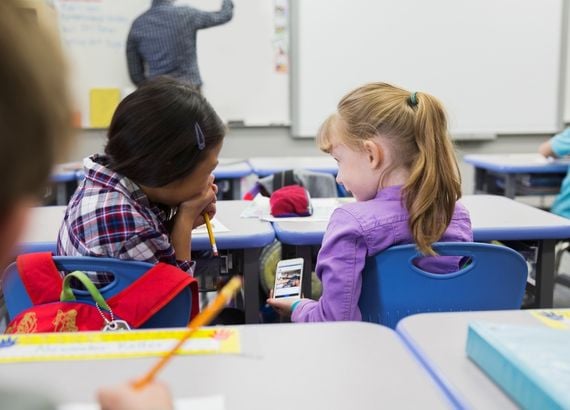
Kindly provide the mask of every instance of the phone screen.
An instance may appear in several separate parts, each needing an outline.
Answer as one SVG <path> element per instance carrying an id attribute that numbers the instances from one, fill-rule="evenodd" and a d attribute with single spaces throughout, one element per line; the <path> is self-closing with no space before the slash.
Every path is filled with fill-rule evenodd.
<path id="1" fill-rule="evenodd" d="M 274 298 L 291 298 L 300 297 L 301 291 L 301 282 L 303 267 L 303 259 L 293 259 L 291 260 L 285 260 L 278 263 L 276 274 L 276 278 L 274 290 Z"/>

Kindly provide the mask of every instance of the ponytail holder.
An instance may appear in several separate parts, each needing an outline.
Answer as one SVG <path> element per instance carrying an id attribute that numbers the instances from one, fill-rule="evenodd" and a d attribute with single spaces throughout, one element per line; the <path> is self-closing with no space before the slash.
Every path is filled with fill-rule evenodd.
<path id="1" fill-rule="evenodd" d="M 205 138 L 204 134 L 201 129 L 197 121 L 195 124 L 195 135 L 198 149 L 201 151 L 205 148 Z"/>
<path id="2" fill-rule="evenodd" d="M 417 97 L 417 92 L 412 92 L 408 99 L 408 105 L 413 108 L 414 106 L 415 108 L 418 104 Z"/>

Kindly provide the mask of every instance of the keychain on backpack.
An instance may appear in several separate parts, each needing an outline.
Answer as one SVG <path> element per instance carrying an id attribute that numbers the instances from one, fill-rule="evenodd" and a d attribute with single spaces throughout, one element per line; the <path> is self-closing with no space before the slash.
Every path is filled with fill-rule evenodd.
<path id="1" fill-rule="evenodd" d="M 96 303 L 97 310 L 98 310 L 102 317 L 105 322 L 105 324 L 101 330 L 104 331 L 114 331 L 127 330 L 131 330 L 129 324 L 124 320 L 114 319 L 114 315 L 111 308 L 107 305 L 111 319 L 107 319 L 100 307 L 98 303 Z"/>

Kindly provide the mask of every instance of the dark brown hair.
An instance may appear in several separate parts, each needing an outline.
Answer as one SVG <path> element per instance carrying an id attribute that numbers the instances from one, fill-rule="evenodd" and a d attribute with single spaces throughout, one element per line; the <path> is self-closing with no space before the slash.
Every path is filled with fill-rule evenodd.
<path id="1" fill-rule="evenodd" d="M 461 196 L 461 179 L 453 145 L 448 134 L 446 114 L 442 104 L 435 97 L 423 92 L 411 93 L 407 90 L 384 83 L 370 83 L 354 90 L 343 97 L 337 107 L 337 113 L 330 117 L 322 126 L 317 139 L 320 148 L 327 153 L 331 150 L 331 129 L 337 120 L 342 120 L 345 131 L 341 137 L 346 144 L 354 149 L 361 149 L 363 141 L 379 136 L 383 137 L 390 145 L 397 163 L 391 167 L 402 166 L 409 170 L 411 176 L 402 188 L 405 205 L 409 213 L 409 226 L 416 245 L 423 254 L 435 255 L 431 245 L 442 237 L 452 218 L 456 202 Z"/>
<path id="2" fill-rule="evenodd" d="M 151 187 L 161 187 L 189 175 L 204 157 L 204 153 L 218 146 L 224 138 L 226 129 L 222 121 L 205 98 L 190 85 L 167 77 L 158 77 L 148 81 L 122 101 L 114 114 L 108 133 L 108 141 L 105 149 L 110 168 L 139 184 Z M 199 137 L 196 133 L 196 124 L 203 133 L 205 145 L 200 150 Z"/>
<path id="3" fill-rule="evenodd" d="M 0 5 L 0 55 L 3 59 L 0 68 L 0 173 L 3 177 L 0 187 L 0 211 L 7 209 L 23 197 L 39 193 L 46 183 L 57 155 L 66 152 L 68 139 L 71 133 L 71 106 L 65 77 L 67 73 L 62 54 L 54 35 L 41 20 L 26 18 L 24 11 L 18 8 L 18 2 L 11 0 L 1 0 Z"/>

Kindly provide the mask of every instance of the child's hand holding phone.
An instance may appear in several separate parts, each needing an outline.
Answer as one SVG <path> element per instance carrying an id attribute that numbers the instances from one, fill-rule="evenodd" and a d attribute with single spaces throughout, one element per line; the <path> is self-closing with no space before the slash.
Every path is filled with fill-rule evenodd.
<path id="1" fill-rule="evenodd" d="M 270 305 L 282 316 L 287 316 L 291 314 L 293 304 L 301 298 L 301 288 L 303 272 L 303 266 L 304 262 L 302 258 L 283 260 L 279 262 L 277 266 L 274 287 L 267 302 Z"/>

